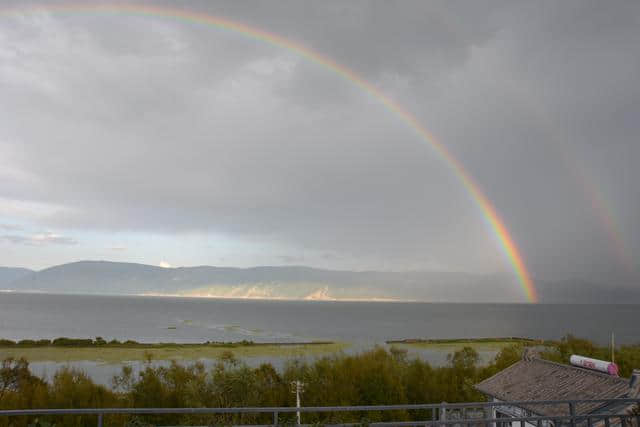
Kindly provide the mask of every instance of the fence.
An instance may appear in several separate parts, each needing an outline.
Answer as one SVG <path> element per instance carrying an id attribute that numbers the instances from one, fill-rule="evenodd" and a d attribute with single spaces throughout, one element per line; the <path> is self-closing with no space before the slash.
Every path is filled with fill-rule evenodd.
<path id="1" fill-rule="evenodd" d="M 430 415 L 428 419 L 405 421 L 331 423 L 327 424 L 319 423 L 313 424 L 349 426 L 365 425 L 372 426 L 397 426 L 468 427 L 472 426 L 501 427 L 510 424 L 516 427 L 532 426 L 536 427 L 553 426 L 585 427 L 640 426 L 640 398 L 636 399 L 612 399 L 488 402 L 363 406 L 307 407 L 249 407 L 227 408 L 111 408 L 0 410 L 0 417 L 20 417 L 77 415 L 96 416 L 97 427 L 102 427 L 105 417 L 112 415 L 137 415 L 141 416 L 174 414 L 197 415 L 252 414 L 271 414 L 272 423 L 259 425 L 296 425 L 291 422 L 283 422 L 281 415 L 297 413 L 306 414 L 363 413 L 397 411 L 420 411 Z M 527 416 L 503 417 L 496 417 L 496 411 L 503 407 L 530 408 L 523 411 Z M 534 409 L 547 406 L 566 407 L 566 414 L 540 415 L 543 411 L 538 412 Z M 584 404 L 595 409 L 588 413 L 581 413 L 575 410 Z"/>

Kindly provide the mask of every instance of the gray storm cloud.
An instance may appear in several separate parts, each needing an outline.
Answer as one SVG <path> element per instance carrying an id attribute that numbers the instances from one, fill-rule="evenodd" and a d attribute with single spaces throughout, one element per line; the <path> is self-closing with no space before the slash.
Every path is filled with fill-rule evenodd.
<path id="1" fill-rule="evenodd" d="M 0 198 L 5 204 L 3 223 L 11 224 L 11 204 L 28 203 L 60 207 L 30 218 L 38 227 L 91 232 L 132 231 L 175 235 L 214 232 L 272 242 L 353 260 L 353 266 L 472 271 L 507 270 L 508 266 L 474 202 L 446 163 L 392 112 L 350 82 L 288 50 L 216 28 L 170 18 L 116 13 L 58 13 L 45 10 L 0 16 Z M 179 2 L 175 7 L 230 18 L 293 39 L 348 66 L 415 114 L 462 162 L 499 211 L 523 253 L 534 276 L 549 278 L 596 274 L 628 280 L 637 275 L 621 262 L 610 231 L 603 222 L 603 206 L 622 236 L 628 258 L 640 252 L 640 213 L 638 119 L 640 115 L 640 5 L 636 2 L 591 3 L 581 2 Z M 276 252 L 274 260 L 308 258 Z"/>

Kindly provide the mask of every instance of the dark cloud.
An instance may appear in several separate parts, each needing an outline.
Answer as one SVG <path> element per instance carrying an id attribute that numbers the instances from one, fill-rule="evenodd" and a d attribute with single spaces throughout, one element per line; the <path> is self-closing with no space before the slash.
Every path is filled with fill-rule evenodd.
<path id="1" fill-rule="evenodd" d="M 219 233 L 314 253 L 305 262 L 341 260 L 356 268 L 494 271 L 508 268 L 479 211 L 449 166 L 392 112 L 350 82 L 284 49 L 215 28 L 173 19 L 110 14 L 59 14 L 43 12 L 0 17 L 0 200 L 9 201 L 0 213 L 15 221 L 18 202 L 56 207 L 28 213 L 37 226 L 92 232 L 146 231 L 166 235 Z M 620 231 L 628 258 L 640 250 L 640 208 L 638 123 L 640 95 L 636 79 L 640 72 L 640 6 L 634 2 L 419 2 L 201 2 L 171 4 L 234 19 L 296 40 L 356 71 L 412 112 L 452 151 L 493 201 L 522 250 L 535 276 L 549 278 L 598 273 L 627 280 L 637 274 L 623 265 L 602 216 L 603 209 Z"/>

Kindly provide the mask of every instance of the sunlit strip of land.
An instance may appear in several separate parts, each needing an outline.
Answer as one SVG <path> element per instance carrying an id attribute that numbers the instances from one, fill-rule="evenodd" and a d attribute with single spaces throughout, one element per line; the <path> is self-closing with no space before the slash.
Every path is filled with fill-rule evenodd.
<path id="1" fill-rule="evenodd" d="M 501 337 L 497 338 L 473 338 L 451 339 L 417 339 L 395 340 L 387 341 L 387 344 L 400 348 L 429 349 L 444 351 L 455 351 L 465 347 L 471 347 L 478 351 L 498 351 L 510 346 L 530 346 L 549 347 L 554 346 L 555 342 L 535 339 L 516 337 Z"/>
<path id="2" fill-rule="evenodd" d="M 384 297 L 335 297 L 319 293 L 312 293 L 308 295 L 299 297 L 292 297 L 264 294 L 247 294 L 223 293 L 193 292 L 188 291 L 179 293 L 165 293 L 151 292 L 139 294 L 137 296 L 167 297 L 186 298 L 199 298 L 222 299 L 259 300 L 288 301 L 324 301 L 347 302 L 419 302 L 418 300 L 406 299 L 400 299 Z"/>
<path id="3" fill-rule="evenodd" d="M 293 358 L 331 354 L 340 352 L 349 346 L 345 343 L 326 342 L 316 343 L 282 343 L 256 344 L 252 343 L 242 344 L 166 344 L 103 346 L 17 346 L 0 348 L 0 361 L 9 357 L 18 358 L 23 357 L 32 362 L 40 361 L 59 362 L 84 361 L 93 361 L 103 363 L 120 363 L 128 361 L 161 360 L 176 360 L 193 361 L 201 359 L 216 359 L 228 352 L 232 352 L 236 357 L 243 358 L 259 357 L 270 358 Z"/>

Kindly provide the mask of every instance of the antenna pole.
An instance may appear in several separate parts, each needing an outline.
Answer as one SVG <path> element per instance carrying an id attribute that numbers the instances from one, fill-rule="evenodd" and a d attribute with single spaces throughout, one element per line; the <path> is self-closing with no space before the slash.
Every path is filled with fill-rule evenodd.
<path id="1" fill-rule="evenodd" d="M 614 336 L 614 332 L 611 332 L 611 362 L 614 363 L 615 363 L 615 349 Z"/>

